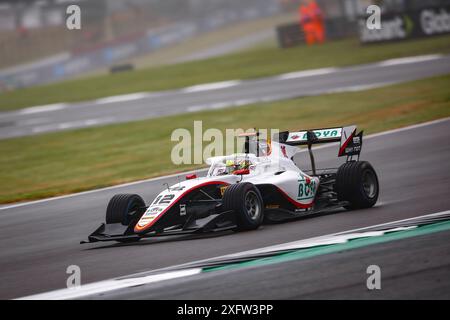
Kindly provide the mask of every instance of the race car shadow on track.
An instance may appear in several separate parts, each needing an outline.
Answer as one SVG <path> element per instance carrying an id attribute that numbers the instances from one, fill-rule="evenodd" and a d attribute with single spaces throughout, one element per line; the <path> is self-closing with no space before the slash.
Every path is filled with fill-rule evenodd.
<path id="1" fill-rule="evenodd" d="M 138 242 L 124 243 L 115 243 L 102 246 L 98 246 L 90 248 L 86 248 L 85 250 L 95 250 L 112 248 L 130 246 L 137 246 L 154 245 L 160 243 L 179 241 L 193 240 L 204 239 L 228 236 L 235 234 L 246 233 L 264 233 L 264 225 L 262 227 L 256 230 L 244 231 L 237 233 L 230 230 L 226 231 L 215 232 L 196 234 L 176 235 L 155 237 L 142 239 Z M 340 214 L 346 212 L 349 214 L 357 214 L 362 211 L 368 210 L 369 209 L 363 209 L 352 211 L 348 211 L 342 208 L 338 208 L 330 211 L 308 215 L 307 215 L 286 221 L 274 222 L 266 223 L 265 225 L 276 227 L 280 225 L 295 221 L 302 221 L 331 215 Z M 382 206 L 378 205 L 370 209 L 371 210 L 376 210 Z"/>
<path id="2" fill-rule="evenodd" d="M 154 245 L 154 244 L 170 242 L 191 240 L 204 239 L 220 237 L 235 234 L 235 232 L 231 231 L 222 231 L 220 232 L 214 232 L 198 234 L 176 235 L 155 237 L 142 239 L 138 242 L 123 243 L 119 243 L 119 242 L 103 246 L 99 246 L 85 249 L 86 250 L 92 250 L 112 248 L 129 246 L 133 246 Z M 255 233 L 259 230 L 254 230 Z"/>

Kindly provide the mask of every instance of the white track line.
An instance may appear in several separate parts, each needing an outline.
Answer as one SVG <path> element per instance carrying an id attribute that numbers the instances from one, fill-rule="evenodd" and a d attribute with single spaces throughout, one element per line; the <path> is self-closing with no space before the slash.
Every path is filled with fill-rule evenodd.
<path id="1" fill-rule="evenodd" d="M 145 92 L 142 92 L 138 93 L 134 93 L 130 94 L 113 96 L 99 99 L 93 101 L 97 104 L 105 104 L 112 103 L 127 102 L 135 100 L 138 100 L 149 97 L 152 93 Z"/>
<path id="2" fill-rule="evenodd" d="M 185 93 L 189 93 L 205 91 L 215 90 L 227 88 L 235 86 L 240 84 L 242 82 L 239 80 L 232 80 L 230 81 L 219 82 L 213 83 L 209 83 L 191 86 L 186 88 L 181 89 L 181 91 Z"/>
<path id="3" fill-rule="evenodd" d="M 450 117 L 446 117 L 446 118 L 439 119 L 421 123 L 400 128 L 385 131 L 377 133 L 372 134 L 365 137 L 363 138 L 365 139 L 378 137 L 391 134 L 400 132 L 407 131 L 423 127 L 441 123 L 445 122 L 450 121 Z"/>
<path id="4" fill-rule="evenodd" d="M 390 66 L 404 64 L 408 64 L 426 61 L 434 60 L 439 59 L 443 57 L 444 56 L 439 54 L 435 54 L 433 55 L 426 55 L 409 57 L 393 59 L 391 59 L 379 62 L 377 65 L 382 66 Z"/>
<path id="5" fill-rule="evenodd" d="M 317 243 L 317 245 L 337 243 L 339 241 L 346 242 L 348 237 L 355 238 L 361 237 L 358 234 L 364 233 L 364 237 L 373 235 L 382 234 L 385 232 L 379 231 L 373 231 L 366 235 L 365 230 L 375 228 L 382 227 L 393 224 L 410 221 L 415 219 L 429 217 L 435 217 L 449 214 L 450 210 L 448 210 L 439 212 L 405 219 L 388 222 L 370 226 L 343 231 L 327 235 L 320 236 L 307 239 L 294 241 L 285 243 L 242 252 L 223 256 L 223 258 L 227 258 L 245 256 L 252 254 L 266 253 L 267 252 L 285 250 L 296 249 L 313 246 Z M 393 231 L 408 230 L 416 227 L 412 226 L 410 227 L 398 227 L 393 229 L 389 229 L 389 231 Z M 329 239 L 334 237 L 338 237 L 335 239 Z"/>
<path id="6" fill-rule="evenodd" d="M 358 228 L 346 230 L 330 234 L 284 243 L 264 247 L 256 249 L 249 250 L 203 259 L 168 267 L 166 267 L 149 271 L 145 271 L 129 275 L 132 276 L 136 276 L 148 274 L 150 272 L 162 272 L 179 268 L 188 268 L 200 264 L 204 264 L 213 261 L 222 260 L 232 258 L 237 258 L 254 254 L 261 254 L 259 253 L 283 250 L 287 248 L 291 249 L 295 248 L 295 245 L 303 245 L 305 243 L 309 242 L 314 245 L 316 242 L 333 237 L 351 233 L 354 234 L 364 232 L 368 229 L 383 227 L 388 225 L 400 223 L 427 217 L 434 217 L 449 214 L 450 210 L 418 216 L 410 218 L 392 221 L 374 225 Z"/>
<path id="7" fill-rule="evenodd" d="M 28 108 L 23 109 L 18 112 L 21 114 L 33 114 L 37 113 L 54 111 L 59 110 L 65 109 L 69 105 L 66 103 L 58 103 L 56 104 L 44 105 L 40 106 L 36 106 Z"/>
<path id="8" fill-rule="evenodd" d="M 195 275 L 201 273 L 202 269 L 200 268 L 192 268 L 194 269 L 189 269 L 177 271 L 173 271 L 141 277 L 121 279 L 114 279 L 91 283 L 77 287 L 62 289 L 40 294 L 33 295 L 17 299 L 18 300 L 61 300 L 74 299 L 115 290 L 137 286 L 168 280 Z"/>
<path id="9" fill-rule="evenodd" d="M 188 112 L 195 112 L 209 110 L 215 110 L 227 108 L 253 104 L 260 102 L 264 99 L 241 99 L 239 100 L 223 102 L 219 102 L 201 105 L 196 105 L 187 107 L 186 110 Z"/>
<path id="10" fill-rule="evenodd" d="M 76 121 L 53 124 L 38 126 L 32 128 L 32 133 L 42 133 L 57 130 L 63 130 L 79 128 L 83 128 L 87 127 L 107 124 L 112 122 L 116 119 L 113 117 L 106 117 L 102 118 L 98 118 L 82 120 Z"/>
<path id="11" fill-rule="evenodd" d="M 125 187 L 153 181 L 157 181 L 175 177 L 189 174 L 197 172 L 198 173 L 205 172 L 209 169 L 196 169 L 198 170 L 193 170 L 154 178 L 141 180 L 123 184 L 97 189 L 66 195 L 44 199 L 33 201 L 13 204 L 0 207 L 0 211 L 19 207 L 57 200 L 74 197 L 81 196 L 88 194 L 121 188 Z M 450 121 L 450 117 L 440 119 L 409 126 L 401 128 L 386 131 L 369 135 L 364 137 L 365 140 L 396 133 L 411 130 L 444 122 Z M 314 148 L 314 150 L 335 146 L 338 143 L 333 143 L 329 144 L 325 144 Z M 306 152 L 306 149 L 302 149 L 303 152 Z"/>
<path id="12" fill-rule="evenodd" d="M 145 271 L 113 279 L 90 283 L 76 288 L 69 288 L 51 291 L 20 298 L 17 300 L 54 300 L 75 299 L 126 288 L 185 277 L 199 274 L 203 271 L 201 267 L 195 267 L 179 270 L 172 269 L 187 267 L 194 265 L 203 264 L 213 261 L 217 261 L 248 256 L 265 253 L 276 252 L 282 250 L 292 250 L 322 245 L 329 245 L 347 242 L 350 239 L 373 236 L 378 236 L 383 235 L 387 231 L 378 231 L 364 232 L 365 230 L 376 227 L 381 227 L 425 217 L 434 217 L 449 214 L 450 210 L 436 213 L 374 225 L 306 239 L 294 241 L 276 245 L 219 256 L 154 270 Z M 389 230 L 389 232 L 407 230 L 415 227 L 397 227 Z"/>
<path id="13" fill-rule="evenodd" d="M 432 55 L 425 55 L 391 59 L 369 64 L 356 65 L 343 68 L 333 67 L 296 71 L 270 77 L 272 79 L 285 80 L 296 79 L 333 73 L 349 68 L 354 69 L 360 67 L 377 65 L 384 67 L 404 64 L 408 64 L 427 61 L 439 59 L 445 56 L 437 53 Z M 90 104 L 101 104 L 125 102 L 142 99 L 154 95 L 159 95 L 163 92 L 140 92 L 101 98 L 93 101 L 85 101 Z M 227 81 L 201 84 L 183 88 L 177 91 L 184 93 L 189 93 L 213 90 L 228 88 L 239 85 L 246 81 L 237 79 Z M 47 105 L 31 107 L 17 111 L 20 114 L 27 114 L 39 112 L 45 112 L 59 110 L 67 107 L 70 103 L 59 103 Z"/>
<path id="14" fill-rule="evenodd" d="M 334 68 L 325 68 L 309 70 L 300 71 L 287 73 L 277 76 L 274 78 L 281 80 L 287 80 L 301 78 L 315 76 L 328 74 L 338 72 L 340 68 L 336 68 L 332 67 Z"/>
<path id="15" fill-rule="evenodd" d="M 357 85 L 347 86 L 328 90 L 322 94 L 325 94 L 341 93 L 348 92 L 357 92 L 362 91 L 379 88 L 395 84 L 394 82 L 378 82 L 380 83 L 375 83 L 363 85 Z"/>
<path id="16" fill-rule="evenodd" d="M 34 201 L 27 202 L 17 203 L 11 205 L 7 205 L 0 207 L 0 211 L 20 207 L 53 201 L 58 200 L 75 197 L 81 196 L 89 194 L 121 188 L 154 181 L 164 180 L 169 178 L 173 178 L 186 175 L 193 173 L 199 173 L 206 172 L 209 170 L 208 169 L 200 169 L 183 172 L 164 176 L 141 180 L 131 182 L 98 189 L 90 190 L 82 192 L 71 194 L 53 197 Z"/>

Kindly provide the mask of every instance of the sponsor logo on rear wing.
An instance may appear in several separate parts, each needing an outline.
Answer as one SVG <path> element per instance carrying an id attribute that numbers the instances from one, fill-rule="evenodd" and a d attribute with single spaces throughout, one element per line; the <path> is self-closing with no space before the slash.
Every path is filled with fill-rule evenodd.
<path id="1" fill-rule="evenodd" d="M 293 143 L 301 145 L 302 144 L 307 145 L 308 143 L 307 134 L 308 130 L 313 132 L 317 139 L 316 143 L 325 142 L 340 141 L 341 136 L 342 128 L 330 128 L 328 129 L 321 129 L 307 130 L 295 132 L 289 132 L 286 141 L 288 143 Z"/>
<path id="2" fill-rule="evenodd" d="M 354 155 L 359 156 L 362 147 L 362 143 L 363 131 L 356 134 L 356 126 L 349 127 L 344 127 L 342 133 L 338 155 L 339 157 L 346 156 L 350 157 Z"/>
<path id="3" fill-rule="evenodd" d="M 353 126 L 317 129 L 294 131 L 290 132 L 288 131 L 280 132 L 279 137 L 279 142 L 284 144 L 296 146 L 305 145 L 310 145 L 322 143 L 340 142 L 338 156 L 346 156 L 359 155 L 362 145 L 362 139 L 363 131 L 356 135 L 356 126 L 352 125 Z"/>

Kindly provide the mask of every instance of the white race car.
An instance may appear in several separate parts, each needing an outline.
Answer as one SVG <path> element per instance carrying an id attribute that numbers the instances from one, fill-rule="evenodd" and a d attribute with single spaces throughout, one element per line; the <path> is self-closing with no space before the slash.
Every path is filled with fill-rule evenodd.
<path id="1" fill-rule="evenodd" d="M 206 162 L 211 165 L 206 177 L 198 177 L 194 174 L 186 176 L 186 180 L 165 188 L 147 207 L 141 196 L 134 194 L 118 194 L 111 199 L 106 209 L 106 222 L 91 234 L 88 242 L 107 241 L 132 242 L 146 237 L 232 230 L 249 230 L 258 228 L 263 222 L 279 222 L 342 207 L 352 209 L 372 207 L 378 199 L 379 187 L 377 175 L 370 163 L 358 160 L 362 144 L 362 132 L 356 135 L 356 126 L 283 132 L 271 141 L 261 140 L 258 132 L 244 135 L 245 140 L 243 153 L 210 158 Z M 312 145 L 327 142 L 340 142 L 338 156 L 347 156 L 346 162 L 336 169 L 316 170 Z M 312 170 L 308 174 L 298 168 L 293 159 L 294 155 L 300 151 L 299 146 L 308 146 Z"/>

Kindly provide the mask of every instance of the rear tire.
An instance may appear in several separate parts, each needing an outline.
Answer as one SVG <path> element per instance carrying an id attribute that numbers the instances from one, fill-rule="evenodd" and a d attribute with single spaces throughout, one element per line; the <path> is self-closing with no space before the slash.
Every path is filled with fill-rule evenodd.
<path id="1" fill-rule="evenodd" d="M 338 195 L 338 199 L 341 201 L 348 201 L 350 204 L 344 208 L 351 209 L 355 209 L 368 208 L 374 206 L 377 201 L 379 194 L 379 184 L 377 175 L 371 164 L 366 161 L 350 161 L 352 162 L 347 162 L 340 166 L 337 172 L 336 179 L 336 184 L 335 188 Z"/>
<path id="2" fill-rule="evenodd" d="M 225 191 L 223 198 L 223 205 L 224 211 L 233 210 L 236 215 L 237 230 L 252 230 L 256 229 L 261 225 L 264 218 L 264 207 L 261 195 L 259 191 L 252 183 L 244 182 L 245 183 L 240 183 L 229 186 Z"/>

